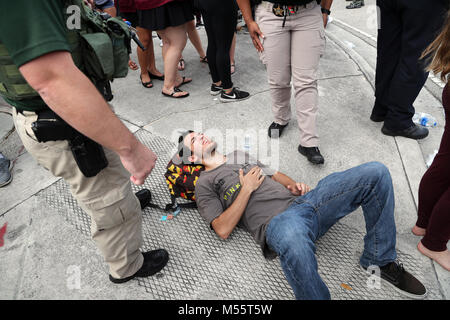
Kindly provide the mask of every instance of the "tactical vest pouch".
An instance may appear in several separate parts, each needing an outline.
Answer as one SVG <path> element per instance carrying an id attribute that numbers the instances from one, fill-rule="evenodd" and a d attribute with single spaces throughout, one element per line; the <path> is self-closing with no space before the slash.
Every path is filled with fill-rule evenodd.
<path id="1" fill-rule="evenodd" d="M 22 76 L 17 67 L 13 62 L 7 51 L 5 46 L 0 43 L 0 94 L 8 99 L 21 100 L 32 98 L 38 95 L 36 91 L 30 87 Z"/>
<path id="2" fill-rule="evenodd" d="M 95 79 L 112 79 L 114 74 L 114 59 L 112 43 L 109 36 L 105 33 L 88 33 L 80 35 L 83 40 L 82 46 L 85 72 L 88 77 Z"/>
<path id="3" fill-rule="evenodd" d="M 110 32 L 110 39 L 112 44 L 114 61 L 114 78 L 119 78 L 126 77 L 128 73 L 128 65 L 129 55 L 131 52 L 131 36 L 128 25 L 127 25 L 122 21 L 114 17 L 107 19 L 107 25 Z"/>

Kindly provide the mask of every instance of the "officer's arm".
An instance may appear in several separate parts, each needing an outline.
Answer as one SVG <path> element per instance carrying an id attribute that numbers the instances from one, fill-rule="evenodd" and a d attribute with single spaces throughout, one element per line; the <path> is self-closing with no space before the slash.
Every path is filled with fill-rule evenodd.
<path id="1" fill-rule="evenodd" d="M 116 152 L 121 158 L 123 165 L 132 175 L 131 180 L 137 184 L 142 184 L 153 168 L 156 160 L 154 153 L 140 143 L 111 110 L 106 102 L 92 83 L 75 65 L 69 52 L 65 51 L 56 51 L 42 56 L 22 65 L 19 69 L 31 87 L 35 89 L 50 108 L 73 127 L 85 135 L 107 148 Z"/>

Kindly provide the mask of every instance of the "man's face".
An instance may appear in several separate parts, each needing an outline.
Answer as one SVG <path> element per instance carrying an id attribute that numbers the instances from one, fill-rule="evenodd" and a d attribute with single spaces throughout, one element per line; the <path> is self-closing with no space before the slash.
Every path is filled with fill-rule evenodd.
<path id="1" fill-rule="evenodd" d="M 203 133 L 192 132 L 185 137 L 184 142 L 185 146 L 192 152 L 194 158 L 192 162 L 203 162 L 203 160 L 210 157 L 212 152 L 216 149 L 217 143 L 204 135 Z"/>

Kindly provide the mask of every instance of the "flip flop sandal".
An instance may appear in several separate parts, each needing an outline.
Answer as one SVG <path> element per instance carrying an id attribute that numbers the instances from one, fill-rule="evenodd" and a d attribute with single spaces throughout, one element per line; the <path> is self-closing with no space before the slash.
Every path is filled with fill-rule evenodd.
<path id="1" fill-rule="evenodd" d="M 148 82 L 143 82 L 142 79 L 142 75 L 140 75 L 141 84 L 146 88 L 152 88 L 153 86 L 153 84 L 151 80 Z"/>
<path id="2" fill-rule="evenodd" d="M 180 92 L 185 92 L 181 90 L 177 87 L 174 87 L 173 93 L 169 94 L 162 92 L 163 95 L 169 97 L 178 99 L 180 98 L 184 98 L 189 96 L 189 93 L 188 93 L 185 95 L 175 96 L 175 93 Z"/>
<path id="3" fill-rule="evenodd" d="M 207 56 L 203 56 L 205 57 L 200 57 L 200 62 L 203 63 L 208 63 Z"/>
<path id="4" fill-rule="evenodd" d="M 148 72 L 148 73 L 150 77 L 150 78 L 158 80 L 164 81 L 164 75 L 160 76 L 158 76 L 154 74 L 149 71 Z"/>
<path id="5" fill-rule="evenodd" d="M 176 87 L 178 88 L 185 84 L 192 82 L 192 79 L 185 81 L 186 77 L 184 76 L 183 75 L 181 84 Z"/>
<path id="6" fill-rule="evenodd" d="M 185 61 L 182 57 L 179 61 L 178 66 L 178 70 L 182 71 L 185 70 Z"/>

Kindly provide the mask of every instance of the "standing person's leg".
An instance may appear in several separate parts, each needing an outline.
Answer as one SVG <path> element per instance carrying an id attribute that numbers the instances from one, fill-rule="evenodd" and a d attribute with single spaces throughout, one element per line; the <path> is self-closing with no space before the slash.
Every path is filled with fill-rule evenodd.
<path id="1" fill-rule="evenodd" d="M 79 169 L 71 151 L 68 141 L 52 141 L 41 143 L 37 141 L 31 127 L 33 122 L 37 120 L 37 115 L 33 112 L 16 113 L 14 109 L 13 118 L 18 133 L 27 151 L 45 168 L 51 172 L 54 176 L 61 177 L 70 185 L 71 192 L 81 206 L 91 217 L 91 231 L 93 239 L 109 266 L 111 276 L 115 279 L 124 279 L 134 275 L 143 265 L 145 258 L 139 249 L 142 245 L 141 218 L 142 220 L 141 209 L 139 201 L 132 191 L 128 173 L 122 165 L 118 156 L 105 148 L 105 155 L 108 160 L 108 166 L 94 177 L 86 178 Z M 162 261 L 153 265 L 163 267 L 167 261 Z"/>
<path id="2" fill-rule="evenodd" d="M 230 90 L 234 87 L 231 79 L 230 58 L 229 54 L 232 42 L 237 19 L 237 12 L 232 12 L 231 14 L 223 15 L 215 15 L 213 19 L 213 23 L 216 36 L 218 37 L 216 43 L 217 48 L 216 55 L 216 62 L 218 70 L 222 83 L 224 90 Z"/>
<path id="3" fill-rule="evenodd" d="M 177 78 L 179 77 L 177 67 L 180 58 L 187 41 L 186 24 L 174 27 L 169 27 L 163 30 L 158 30 L 158 33 L 162 39 L 164 44 L 163 46 L 164 54 L 163 52 L 164 64 L 164 85 L 162 91 L 165 95 L 170 95 L 177 97 L 187 96 L 189 94 L 184 91 L 175 90 L 177 86 Z"/>
<path id="4" fill-rule="evenodd" d="M 192 43 L 199 55 L 201 61 L 206 58 L 206 55 L 204 50 L 202 44 L 200 37 L 195 26 L 195 20 L 190 20 L 192 21 L 187 22 L 187 31 L 190 42 Z"/>
<path id="5" fill-rule="evenodd" d="M 295 92 L 295 100 L 298 125 L 300 133 L 300 145 L 299 150 L 304 151 L 315 151 L 319 145 L 319 138 L 316 125 L 316 118 L 318 107 L 318 96 L 317 81 L 319 64 L 320 58 L 324 52 L 325 48 L 325 33 L 323 25 L 323 18 L 319 5 L 303 9 L 287 23 L 292 24 L 291 39 L 291 66 L 293 81 L 293 85 Z M 323 156 L 316 152 L 316 154 L 307 154 L 309 160 L 314 163 L 324 163 Z"/>
<path id="6" fill-rule="evenodd" d="M 164 75 L 156 68 L 156 63 L 155 59 L 153 42 L 152 31 L 141 27 L 136 27 L 137 33 L 140 40 L 146 49 L 145 51 L 138 47 L 137 48 L 137 52 L 138 60 L 141 70 L 140 75 L 142 83 L 151 83 L 152 77 L 159 80 L 163 80 Z M 152 85 L 148 85 L 148 87 L 152 87 Z"/>
<path id="7" fill-rule="evenodd" d="M 138 47 L 137 48 L 137 52 L 138 60 L 140 67 L 140 78 L 142 83 L 145 87 L 149 88 L 153 87 L 150 76 L 148 72 L 151 57 L 154 61 L 154 54 L 152 36 L 152 31 L 141 27 L 136 27 L 137 33 L 140 40 L 146 49 L 145 51 Z"/>
<path id="8" fill-rule="evenodd" d="M 418 0 L 399 0 L 401 8 L 402 34 L 402 44 L 400 61 L 397 66 L 390 84 L 387 99 L 389 109 L 384 122 L 384 134 L 395 133 L 410 128 L 415 127 L 412 118 L 415 112 L 413 105 L 428 76 L 428 72 L 425 72 L 425 66 L 424 61 L 419 60 L 422 53 L 436 36 L 443 24 L 446 12 L 444 2 L 439 0 L 432 0 L 425 2 Z M 428 134 L 428 130 L 422 130 L 423 134 L 410 137 L 419 139 L 424 137 Z"/>
<path id="9" fill-rule="evenodd" d="M 400 14 L 393 0 L 377 0 L 377 4 L 380 24 L 378 31 L 377 48 L 377 57 L 375 81 L 375 103 L 370 117 L 372 121 L 379 122 L 384 121 L 389 107 L 387 100 L 387 95 L 390 87 L 390 83 L 400 59 L 401 47 L 402 27 Z"/>
<path id="10" fill-rule="evenodd" d="M 447 248 L 447 244 L 450 239 L 450 215 L 449 211 L 450 205 L 450 185 L 447 190 L 442 195 L 434 207 L 427 227 L 425 235 L 418 245 L 418 250 L 425 255 L 439 263 L 442 267 L 448 271 L 450 271 L 450 252 Z"/>
<path id="11" fill-rule="evenodd" d="M 290 104 L 291 94 L 291 52 L 290 31 L 286 26 L 282 28 L 282 18 L 276 17 L 273 13 L 271 9 L 261 4 L 256 7 L 255 13 L 255 17 L 260 29 L 264 35 L 264 39 L 261 40 L 265 51 L 259 54 L 261 59 L 266 66 L 272 104 L 272 111 L 274 115 L 274 122 L 269 128 L 269 137 L 279 137 L 284 127 L 287 126 L 291 118 L 291 108 Z"/>
<path id="12" fill-rule="evenodd" d="M 213 84 L 218 88 L 216 89 L 212 87 L 211 94 L 215 95 L 221 92 L 222 85 L 221 80 L 218 69 L 216 60 L 217 54 L 217 42 L 216 44 L 217 39 L 215 30 L 207 11 L 204 6 L 204 1 L 199 2 L 202 4 L 201 11 L 203 18 L 204 25 L 208 40 L 207 55 L 208 64 Z"/>
<path id="13" fill-rule="evenodd" d="M 230 64 L 231 68 L 230 70 L 232 76 L 235 72 L 235 67 L 236 69 L 235 62 L 235 58 L 236 40 L 236 32 L 234 32 L 232 43 L 230 50 Z"/>
<path id="14" fill-rule="evenodd" d="M 435 157 L 430 167 L 422 178 L 419 188 L 419 198 L 418 219 L 412 233 L 424 237 L 418 244 L 419 251 L 437 262 L 446 269 L 450 271 L 450 252 L 447 248 L 447 243 L 450 238 L 450 216 L 449 212 L 450 204 L 450 169 L 448 165 L 450 162 L 450 130 L 445 129 L 438 154 Z"/>

